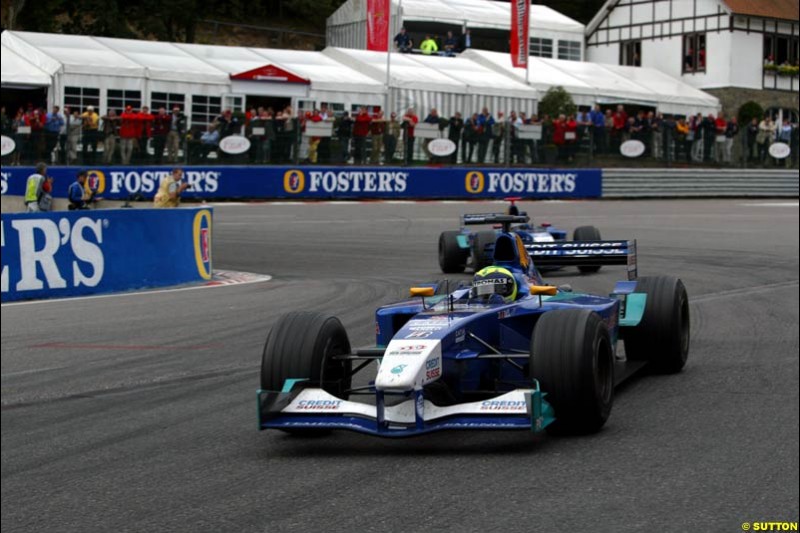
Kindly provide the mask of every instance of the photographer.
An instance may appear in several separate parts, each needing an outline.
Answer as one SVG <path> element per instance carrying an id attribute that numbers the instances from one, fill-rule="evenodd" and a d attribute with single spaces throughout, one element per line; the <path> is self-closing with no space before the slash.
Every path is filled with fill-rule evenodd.
<path id="1" fill-rule="evenodd" d="M 154 201 L 154 207 L 159 208 L 163 208 L 178 207 L 180 203 L 181 195 L 190 185 L 182 180 L 183 174 L 183 170 L 179 168 L 172 169 L 170 176 L 162 180 L 158 192 L 155 196 Z"/>
<path id="2" fill-rule="evenodd" d="M 93 193 L 86 191 L 85 185 L 87 178 L 87 171 L 81 169 L 76 176 L 76 181 L 71 184 L 68 189 L 68 210 L 82 210 L 89 209 L 89 204 L 91 203 Z"/>

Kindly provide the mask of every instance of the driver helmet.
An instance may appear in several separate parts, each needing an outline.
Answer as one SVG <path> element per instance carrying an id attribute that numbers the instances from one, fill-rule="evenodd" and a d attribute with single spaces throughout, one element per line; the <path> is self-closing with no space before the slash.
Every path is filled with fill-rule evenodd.
<path id="1" fill-rule="evenodd" d="M 489 266 L 476 273 L 473 279 L 473 290 L 475 297 L 485 297 L 490 300 L 493 295 L 497 295 L 502 298 L 505 303 L 512 303 L 516 298 L 518 293 L 516 280 L 512 272 L 505 268 L 494 266 Z"/>

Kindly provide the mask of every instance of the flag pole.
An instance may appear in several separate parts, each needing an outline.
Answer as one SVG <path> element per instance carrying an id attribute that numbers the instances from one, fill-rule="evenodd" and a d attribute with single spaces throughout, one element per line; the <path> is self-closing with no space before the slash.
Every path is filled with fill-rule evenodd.
<path id="1" fill-rule="evenodd" d="M 526 22 L 528 26 L 526 29 L 526 41 L 525 45 L 526 61 L 526 78 L 525 76 L 526 85 L 529 85 L 529 79 L 530 57 L 530 49 L 529 51 L 530 43 L 530 0 L 526 0 L 526 10 L 528 14 L 528 17 L 526 17 Z"/>

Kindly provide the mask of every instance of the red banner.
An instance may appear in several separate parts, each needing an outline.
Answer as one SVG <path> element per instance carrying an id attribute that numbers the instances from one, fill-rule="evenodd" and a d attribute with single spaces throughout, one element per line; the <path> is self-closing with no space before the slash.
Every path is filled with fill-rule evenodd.
<path id="1" fill-rule="evenodd" d="M 388 46 L 391 0 L 366 0 L 367 14 L 367 50 L 377 51 L 388 52 Z"/>
<path id="2" fill-rule="evenodd" d="M 530 0 L 511 0 L 511 23 L 510 46 L 512 66 L 526 68 L 529 55 L 529 22 Z"/>

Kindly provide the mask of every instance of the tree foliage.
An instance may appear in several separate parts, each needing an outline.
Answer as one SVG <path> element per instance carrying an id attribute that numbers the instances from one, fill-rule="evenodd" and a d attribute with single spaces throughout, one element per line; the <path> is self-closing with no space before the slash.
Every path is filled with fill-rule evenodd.
<path id="1" fill-rule="evenodd" d="M 761 119 L 764 115 L 764 111 L 761 105 L 754 101 L 747 101 L 738 109 L 738 119 L 740 124 L 747 124 L 754 118 Z"/>
<path id="2" fill-rule="evenodd" d="M 197 38 L 198 26 L 207 20 L 273 27 L 311 27 L 324 34 L 325 19 L 342 4 L 343 0 L 87 0 L 3 0 L 2 23 L 5 29 L 44 32 L 56 32 L 102 36 L 194 42 Z"/>
<path id="3" fill-rule="evenodd" d="M 570 94 L 562 86 L 555 86 L 550 88 L 540 100 L 538 108 L 540 116 L 547 115 L 554 118 L 562 114 L 567 115 L 574 114 L 577 108 Z"/>

